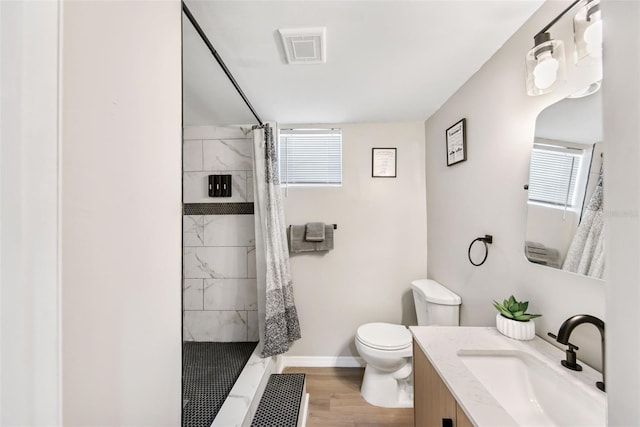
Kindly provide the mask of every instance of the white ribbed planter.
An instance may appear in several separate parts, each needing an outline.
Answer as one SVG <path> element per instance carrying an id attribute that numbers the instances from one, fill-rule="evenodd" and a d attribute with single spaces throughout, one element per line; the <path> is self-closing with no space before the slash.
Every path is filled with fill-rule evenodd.
<path id="1" fill-rule="evenodd" d="M 535 336 L 535 324 L 533 320 L 530 320 L 526 322 L 517 321 L 504 317 L 499 312 L 496 316 L 496 326 L 499 332 L 508 337 L 519 340 L 532 340 Z"/>

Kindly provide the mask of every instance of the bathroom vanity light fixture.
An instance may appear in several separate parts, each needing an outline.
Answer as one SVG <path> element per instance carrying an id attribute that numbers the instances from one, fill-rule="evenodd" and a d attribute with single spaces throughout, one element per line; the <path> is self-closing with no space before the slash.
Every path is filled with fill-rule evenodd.
<path id="1" fill-rule="evenodd" d="M 565 81 L 566 77 L 564 51 L 564 46 L 561 40 L 552 40 L 549 32 L 540 32 L 534 38 L 535 47 L 527 53 L 526 61 L 527 67 L 527 93 L 532 96 L 539 95 L 551 92 L 555 88 L 556 84 Z"/>
<path id="2" fill-rule="evenodd" d="M 600 0 L 587 0 L 585 4 L 579 8 L 574 18 L 574 39 L 576 48 L 575 59 L 577 65 L 586 65 L 597 61 L 601 61 L 602 53 L 602 45 L 603 35 L 601 14 L 600 7 Z"/>
<path id="3" fill-rule="evenodd" d="M 566 80 L 564 46 L 562 41 L 551 39 L 550 29 L 560 18 L 579 5 L 581 5 L 574 18 L 574 37 L 576 53 L 575 57 L 577 65 L 588 64 L 595 60 L 599 61 L 601 57 L 602 41 L 602 25 L 600 9 L 600 0 L 576 0 L 534 36 L 534 46 L 526 55 L 527 77 L 527 95 L 534 96 L 551 92 L 560 84 Z"/>

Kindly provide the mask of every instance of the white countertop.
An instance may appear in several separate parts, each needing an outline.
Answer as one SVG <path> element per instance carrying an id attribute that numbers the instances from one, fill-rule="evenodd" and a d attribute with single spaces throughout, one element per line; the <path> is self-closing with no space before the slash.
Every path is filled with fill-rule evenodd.
<path id="1" fill-rule="evenodd" d="M 414 326 L 410 328 L 416 342 L 426 355 L 452 394 L 474 425 L 482 427 L 507 426 L 519 425 L 503 408 L 467 368 L 456 354 L 460 350 L 518 350 L 532 354 L 555 371 L 561 376 L 568 376 L 576 382 L 576 387 L 583 388 L 585 392 L 606 403 L 606 395 L 595 388 L 595 382 L 602 380 L 602 374 L 581 362 L 584 370 L 579 372 L 569 370 L 559 365 L 565 356 L 564 351 L 537 337 L 529 341 L 520 341 L 505 337 L 493 327 L 458 327 Z"/>

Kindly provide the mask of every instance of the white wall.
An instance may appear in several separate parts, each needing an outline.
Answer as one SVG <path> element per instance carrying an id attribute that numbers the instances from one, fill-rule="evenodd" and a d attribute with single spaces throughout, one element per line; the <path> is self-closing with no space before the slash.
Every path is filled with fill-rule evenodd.
<path id="1" fill-rule="evenodd" d="M 564 40 L 568 54 L 568 82 L 554 93 L 536 97 L 527 97 L 525 81 L 525 55 L 533 45 L 533 36 L 564 9 L 570 2 L 552 1 L 544 4 L 510 40 L 426 122 L 426 172 L 428 219 L 428 276 L 446 285 L 462 296 L 461 321 L 463 325 L 494 325 L 496 312 L 491 303 L 492 299 L 501 300 L 512 294 L 521 299 L 530 301 L 530 312 L 544 314 L 536 322 L 537 334 L 547 340 L 547 331 L 556 332 L 563 321 L 574 314 L 587 313 L 605 319 L 605 282 L 530 263 L 525 258 L 523 248 L 526 227 L 527 195 L 523 188 L 528 179 L 529 163 L 537 114 L 546 107 L 590 83 L 598 71 L 591 68 L 576 69 L 571 60 L 572 38 L 571 18 L 561 19 L 553 28 L 553 36 Z M 468 161 L 449 167 L 445 163 L 445 130 L 463 117 L 467 118 Z M 572 342 L 580 347 L 579 356 L 587 363 L 597 367 L 601 364 L 599 332 L 594 327 L 582 326 L 572 334 Z M 479 267 L 472 266 L 467 258 L 467 249 L 473 238 L 491 233 L 494 238 L 486 264 Z"/>
<path id="2" fill-rule="evenodd" d="M 180 2 L 175 1 L 138 2 L 64 2 L 63 121 L 62 243 L 63 261 L 63 419 L 65 426 L 175 426 L 180 424 L 181 402 L 181 18 Z"/>
<path id="3" fill-rule="evenodd" d="M 640 161 L 640 81 L 640 27 L 640 2 L 605 1 L 602 8 L 605 19 L 605 73 L 607 77 L 604 87 L 605 178 L 604 182 L 606 218 L 608 279 L 607 286 L 607 382 L 609 426 L 625 426 L 636 425 L 640 419 L 640 372 L 638 358 L 640 351 L 640 322 L 633 312 L 640 303 L 640 206 L 640 175 L 638 165 Z"/>
<path id="4" fill-rule="evenodd" d="M 1 28 L 1 89 L 2 97 L 0 169 L 1 201 L 0 297 L 1 305 L 0 426 L 51 426 L 60 424 L 59 321 L 59 179 L 58 97 L 59 65 L 59 2 L 0 2 Z"/>
<path id="5" fill-rule="evenodd" d="M 290 187 L 284 200 L 286 224 L 302 224 L 315 221 L 338 224 L 335 233 L 335 249 L 323 255 L 296 254 L 291 257 L 292 278 L 294 283 L 295 298 L 302 331 L 302 339 L 294 343 L 287 356 L 359 356 L 353 342 L 356 328 L 362 324 L 376 321 L 415 324 L 415 314 L 410 288 L 410 280 L 426 277 L 425 217 L 426 213 L 424 176 L 424 135 L 421 123 L 392 123 L 388 124 L 358 124 L 330 125 L 326 127 L 341 127 L 343 131 L 343 186 L 338 188 L 302 188 Z M 372 147 L 397 147 L 397 178 L 371 178 Z"/>

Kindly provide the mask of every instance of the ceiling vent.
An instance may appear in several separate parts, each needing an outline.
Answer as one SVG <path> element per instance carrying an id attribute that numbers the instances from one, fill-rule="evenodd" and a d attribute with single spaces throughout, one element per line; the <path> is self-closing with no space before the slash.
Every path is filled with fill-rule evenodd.
<path id="1" fill-rule="evenodd" d="M 281 36 L 287 60 L 289 64 L 317 64 L 326 62 L 326 27 L 315 27 L 313 28 L 279 29 L 280 36 Z"/>

